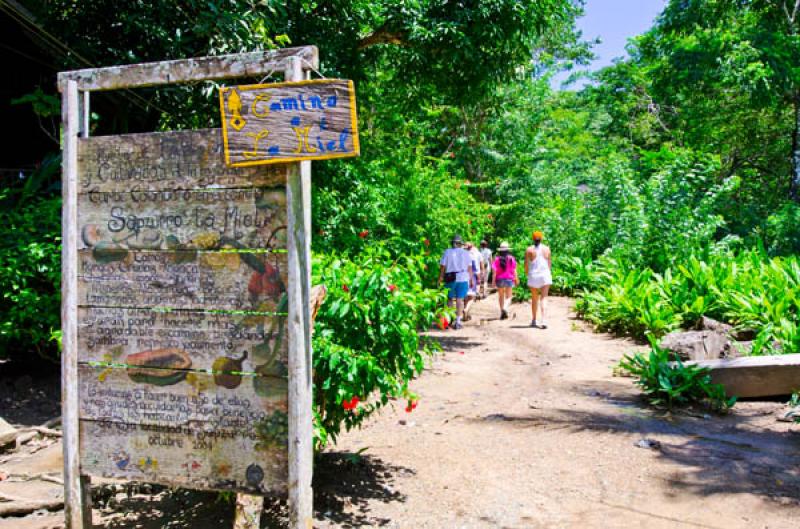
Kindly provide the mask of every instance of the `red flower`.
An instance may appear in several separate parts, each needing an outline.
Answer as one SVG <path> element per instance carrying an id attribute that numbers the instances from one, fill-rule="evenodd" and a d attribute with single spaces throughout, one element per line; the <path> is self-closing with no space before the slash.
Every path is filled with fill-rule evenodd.
<path id="1" fill-rule="evenodd" d="M 350 291 L 349 287 L 345 284 L 346 285 L 342 285 L 342 288 L 344 292 L 348 292 Z"/>
<path id="2" fill-rule="evenodd" d="M 411 413 L 417 406 L 417 400 L 410 400 L 405 410 L 407 413 Z"/>
<path id="3" fill-rule="evenodd" d="M 452 159 L 456 158 L 455 157 L 455 153 L 454 152 L 450 152 L 452 153 L 449 153 L 449 157 Z"/>
<path id="4" fill-rule="evenodd" d="M 425 238 L 423 242 L 425 246 L 429 246 L 430 244 L 430 242 L 428 238 Z"/>
<path id="5" fill-rule="evenodd" d="M 447 328 L 449 324 L 449 322 L 446 317 L 442 316 L 439 320 L 438 325 L 441 330 L 443 330 Z"/>
<path id="6" fill-rule="evenodd" d="M 464 355 L 465 353 L 464 351 L 460 351 L 459 353 L 460 355 Z"/>
<path id="7" fill-rule="evenodd" d="M 395 284 L 391 284 L 387 287 L 390 292 L 393 292 L 397 290 L 397 286 Z"/>
<path id="8" fill-rule="evenodd" d="M 470 218 L 467 222 L 468 225 L 471 225 L 472 224 L 472 220 Z"/>
<path id="9" fill-rule="evenodd" d="M 347 400 L 343 400 L 342 403 L 343 408 L 348 411 L 351 410 L 355 410 L 360 400 L 358 396 L 353 396 L 349 401 Z"/>
<path id="10" fill-rule="evenodd" d="M 363 239 L 364 238 L 365 238 L 368 236 L 369 232 L 368 230 L 364 230 L 360 232 L 359 232 L 358 236 Z"/>

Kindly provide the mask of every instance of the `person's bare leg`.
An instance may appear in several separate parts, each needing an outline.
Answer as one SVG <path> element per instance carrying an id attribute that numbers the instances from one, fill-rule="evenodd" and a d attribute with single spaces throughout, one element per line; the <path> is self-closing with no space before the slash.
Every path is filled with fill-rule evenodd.
<path id="1" fill-rule="evenodd" d="M 501 287 L 497 288 L 499 309 L 501 310 L 501 314 L 504 309 L 505 302 L 504 297 L 505 299 L 505 289 Z"/>
<path id="2" fill-rule="evenodd" d="M 469 312 L 475 300 L 475 296 L 469 296 L 465 298 L 464 315 L 464 319 L 466 322 L 469 318 Z"/>
<path id="3" fill-rule="evenodd" d="M 456 305 L 457 321 L 459 322 L 461 321 L 463 317 L 464 307 L 464 299 L 462 298 L 456 298 Z"/>
<path id="4" fill-rule="evenodd" d="M 540 306 L 541 320 L 540 320 L 543 327 L 546 327 L 545 313 L 547 301 L 546 302 L 549 291 L 549 285 L 546 285 L 541 288 L 541 299 L 539 304 Z"/>
<path id="5" fill-rule="evenodd" d="M 513 295 L 513 288 L 511 287 L 507 287 L 504 289 L 505 293 L 504 310 L 508 311 L 510 307 L 512 301 Z"/>
<path id="6" fill-rule="evenodd" d="M 531 294 L 532 323 L 536 321 L 538 305 L 539 290 L 534 288 L 530 288 Z"/>

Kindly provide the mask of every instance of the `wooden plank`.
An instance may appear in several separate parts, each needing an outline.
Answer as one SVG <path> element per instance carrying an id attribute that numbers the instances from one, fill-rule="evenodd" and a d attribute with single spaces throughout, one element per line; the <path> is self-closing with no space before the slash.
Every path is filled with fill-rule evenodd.
<path id="1" fill-rule="evenodd" d="M 80 363 L 99 362 L 115 364 L 128 364 L 128 357 L 140 358 L 145 351 L 177 350 L 187 355 L 191 362 L 191 370 L 221 370 L 228 365 L 237 365 L 237 372 L 286 374 L 288 362 L 288 349 L 284 317 L 256 315 L 211 313 L 199 311 L 183 311 L 161 312 L 147 309 L 111 308 L 80 308 L 78 312 L 78 342 Z M 242 359 L 241 363 L 224 360 Z"/>
<path id="2" fill-rule="evenodd" d="M 286 181 L 286 167 L 279 165 L 263 167 L 229 167 L 225 162 L 221 128 L 204 130 L 176 131 L 93 137 L 78 141 L 79 177 L 80 191 L 84 193 L 116 192 L 131 193 L 146 191 L 210 188 L 235 188 L 284 186 Z"/>
<path id="3" fill-rule="evenodd" d="M 81 193 L 77 199 L 80 212 L 80 248 L 93 248 L 98 246 L 115 249 L 123 248 L 142 249 L 170 249 L 187 248 L 202 249 L 243 248 L 285 248 L 286 204 L 284 187 L 214 190 L 177 190 Z"/>
<path id="4" fill-rule="evenodd" d="M 143 379 L 141 369 L 97 367 L 79 363 L 79 385 L 80 419 L 100 421 L 169 426 L 190 426 L 199 424 L 219 430 L 235 429 L 249 435 L 255 431 L 255 424 L 270 417 L 276 412 L 287 413 L 287 378 L 283 377 L 240 375 L 212 375 L 201 371 L 155 370 L 164 374 L 149 374 Z"/>
<path id="5" fill-rule="evenodd" d="M 68 529 L 83 529 L 91 524 L 91 520 L 84 519 L 84 497 L 80 474 L 79 441 L 79 425 L 78 420 L 79 408 L 77 360 L 77 258 L 78 237 L 77 220 L 77 140 L 79 128 L 79 97 L 77 83 L 71 82 L 66 85 L 62 105 L 63 140 L 62 193 L 63 200 L 62 215 L 62 279 L 61 290 L 62 298 L 61 313 L 63 350 L 61 371 L 64 478 L 65 521 Z"/>
<path id="6" fill-rule="evenodd" d="M 254 254 L 212 251 L 208 252 L 130 251 L 116 255 L 99 254 L 94 250 L 81 250 L 79 254 L 78 285 L 78 301 L 81 306 L 255 311 L 269 313 L 284 313 L 282 300 L 287 284 L 287 255 L 283 253 Z"/>
<path id="7" fill-rule="evenodd" d="M 311 529 L 313 525 L 313 496 L 312 491 L 313 455 L 312 382 L 311 343 L 311 314 L 310 301 L 311 279 L 310 230 L 311 162 L 305 161 L 293 166 L 289 174 L 287 186 L 288 220 L 289 242 L 288 246 L 289 268 L 288 296 L 289 302 L 288 328 L 289 344 L 289 497 L 290 517 L 289 524 L 292 529 Z M 299 61 L 293 61 L 285 76 L 287 80 L 296 81 L 304 77 Z"/>
<path id="8" fill-rule="evenodd" d="M 711 382 L 724 385 L 728 395 L 745 398 L 750 397 L 768 397 L 789 395 L 800 390 L 800 354 L 744 357 L 731 359 L 707 360 L 692 363 L 710 368 L 711 372 Z"/>
<path id="9" fill-rule="evenodd" d="M 92 474 L 105 477 L 159 483 L 170 486 L 181 486 L 194 489 L 221 490 L 236 490 L 262 494 L 284 492 L 287 478 L 287 458 L 285 445 L 271 443 L 266 437 L 262 441 L 256 431 L 244 431 L 234 428 L 221 429 L 204 424 L 166 427 L 157 425 L 81 420 L 81 444 L 83 470 Z"/>
<path id="10" fill-rule="evenodd" d="M 264 502 L 264 497 L 241 493 L 237 494 L 235 510 L 234 529 L 260 529 L 260 520 Z"/>
<path id="11" fill-rule="evenodd" d="M 220 88 L 220 102 L 226 162 L 232 166 L 246 166 L 304 160 L 319 160 L 358 156 L 359 150 L 355 94 L 352 81 L 333 79 L 318 79 L 298 82 L 235 86 Z"/>
<path id="12" fill-rule="evenodd" d="M 318 68 L 318 49 L 314 46 L 304 46 L 293 48 L 187 59 L 87 69 L 62 72 L 58 74 L 58 90 L 63 92 L 68 80 L 74 80 L 79 90 L 88 91 L 109 90 L 181 83 L 257 76 L 284 69 L 289 60 L 296 58 L 305 63 L 307 67 Z"/>

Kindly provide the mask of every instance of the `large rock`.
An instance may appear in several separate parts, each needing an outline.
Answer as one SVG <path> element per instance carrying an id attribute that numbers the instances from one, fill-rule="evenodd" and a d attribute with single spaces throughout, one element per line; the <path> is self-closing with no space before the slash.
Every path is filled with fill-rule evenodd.
<path id="1" fill-rule="evenodd" d="M 707 330 L 722 333 L 737 341 L 753 341 L 757 333 L 752 329 L 735 329 L 732 325 L 704 316 L 703 315 L 697 324 L 697 330 Z"/>
<path id="2" fill-rule="evenodd" d="M 752 341 L 739 341 L 740 340 L 752 340 L 751 331 L 737 331 L 732 325 L 704 316 L 696 324 L 697 330 L 679 331 L 668 334 L 661 341 L 661 347 L 670 351 L 683 360 L 695 361 L 737 357 L 747 355 L 752 348 Z"/>
<path id="3" fill-rule="evenodd" d="M 16 438 L 18 434 L 18 430 L 17 430 L 5 421 L 4 419 L 0 418 L 0 448 L 5 446 L 11 443 L 15 442 Z"/>
<path id="4" fill-rule="evenodd" d="M 730 337 L 726 334 L 717 331 L 704 330 L 700 331 L 681 331 L 668 334 L 661 341 L 661 347 L 670 351 L 683 360 L 700 360 L 717 359 L 727 357 L 732 349 Z"/>

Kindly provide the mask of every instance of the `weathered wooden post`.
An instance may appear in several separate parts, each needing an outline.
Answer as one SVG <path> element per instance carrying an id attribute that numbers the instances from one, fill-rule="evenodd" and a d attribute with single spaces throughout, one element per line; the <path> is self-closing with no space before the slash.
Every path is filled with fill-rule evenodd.
<path id="1" fill-rule="evenodd" d="M 83 502 L 84 494 L 80 473 L 79 454 L 78 394 L 75 387 L 78 376 L 77 345 L 77 203 L 77 149 L 79 118 L 78 105 L 79 97 L 77 82 L 67 81 L 62 101 L 63 153 L 62 164 L 62 308 L 61 312 L 63 352 L 62 357 L 62 410 L 65 516 L 68 527 L 83 529 L 91 524 L 84 524 Z"/>
<path id="2" fill-rule="evenodd" d="M 299 161 L 289 167 L 287 184 L 288 230 L 290 234 L 289 255 L 289 348 L 296 353 L 290 356 L 289 415 L 289 487 L 290 527 L 295 528 L 311 528 L 313 524 L 312 470 L 313 458 L 312 377 L 310 300 L 311 270 L 310 240 L 311 236 L 311 161 Z M 300 59 L 289 60 L 285 75 L 286 81 L 300 81 L 305 78 Z"/>
<path id="3" fill-rule="evenodd" d="M 58 75 L 63 98 L 64 146 L 63 156 L 62 373 L 66 522 L 70 529 L 91 527 L 89 474 L 238 493 L 236 528 L 258 527 L 264 493 L 289 492 L 291 528 L 312 527 L 311 473 L 313 451 L 310 280 L 310 160 L 356 156 L 359 151 L 352 83 L 339 80 L 305 81 L 305 72 L 318 66 L 316 47 L 64 72 Z M 88 138 L 89 92 L 94 91 L 255 76 L 283 71 L 288 82 L 223 88 L 220 92 L 222 129 L 171 132 Z"/>

